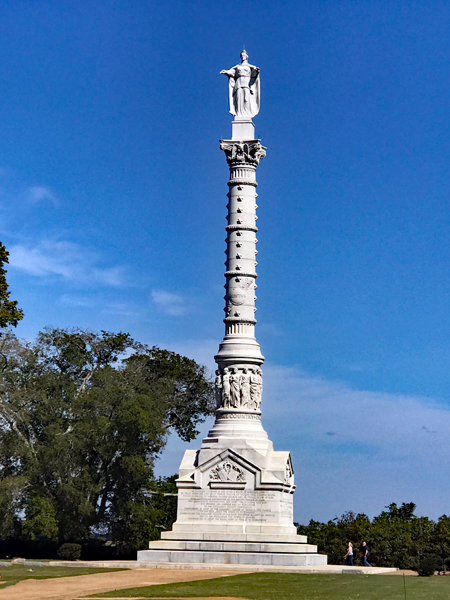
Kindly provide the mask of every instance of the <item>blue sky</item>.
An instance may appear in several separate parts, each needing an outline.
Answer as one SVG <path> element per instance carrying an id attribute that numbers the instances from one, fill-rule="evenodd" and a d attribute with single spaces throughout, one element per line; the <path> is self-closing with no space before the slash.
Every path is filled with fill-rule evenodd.
<path id="1" fill-rule="evenodd" d="M 449 512 L 450 422 L 450 7 L 447 2 L 307 1 L 229 3 L 222 1 L 20 1 L 0 5 L 0 238 L 12 253 L 8 276 L 12 294 L 26 313 L 17 334 L 30 339 L 45 325 L 128 331 L 138 340 L 183 352 L 213 368 L 213 356 L 223 335 L 223 269 L 228 168 L 218 141 L 231 135 L 226 78 L 218 72 L 237 64 L 243 44 L 261 71 L 261 112 L 253 121 L 268 154 L 258 167 L 258 340 L 266 357 L 263 421 L 276 448 L 292 452 L 298 488 L 295 498 L 296 520 L 329 519 L 347 510 L 377 514 L 390 502 L 416 502 L 419 513 L 435 517 Z M 160 473 L 176 472 L 184 445 L 172 439 L 159 464 Z"/>

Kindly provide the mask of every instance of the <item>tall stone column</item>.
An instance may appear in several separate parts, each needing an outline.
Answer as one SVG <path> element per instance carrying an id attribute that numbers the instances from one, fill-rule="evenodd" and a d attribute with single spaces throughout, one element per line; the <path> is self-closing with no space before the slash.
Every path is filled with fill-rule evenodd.
<path id="1" fill-rule="evenodd" d="M 229 564 L 294 566 L 326 564 L 326 556 L 317 554 L 316 546 L 308 545 L 306 537 L 297 535 L 293 520 L 294 471 L 289 451 L 275 451 L 261 423 L 262 379 L 261 366 L 264 359 L 255 337 L 257 242 L 256 168 L 267 151 L 255 137 L 252 117 L 258 113 L 260 99 L 259 68 L 249 64 L 247 53 L 242 51 L 240 64 L 222 73 L 228 76 L 230 111 L 234 117 L 231 140 L 221 140 L 230 172 L 227 209 L 225 279 L 225 335 L 215 359 L 218 366 L 215 378 L 216 414 L 215 423 L 199 449 L 187 449 L 181 463 L 177 482 L 178 492 L 177 520 L 171 532 L 163 532 L 160 541 L 150 543 L 149 550 L 138 552 L 138 559 L 153 562 L 225 563 Z"/>
<path id="2" fill-rule="evenodd" d="M 215 380 L 216 410 L 216 424 L 210 433 L 210 437 L 235 438 L 257 436 L 268 439 L 261 425 L 262 375 L 261 365 L 265 359 L 255 338 L 257 240 L 256 167 L 267 152 L 258 139 L 238 139 L 246 134 L 254 134 L 253 122 L 234 121 L 232 140 L 222 140 L 220 146 L 225 153 L 230 172 L 227 210 L 225 278 L 225 335 L 215 359 L 218 366 Z"/>

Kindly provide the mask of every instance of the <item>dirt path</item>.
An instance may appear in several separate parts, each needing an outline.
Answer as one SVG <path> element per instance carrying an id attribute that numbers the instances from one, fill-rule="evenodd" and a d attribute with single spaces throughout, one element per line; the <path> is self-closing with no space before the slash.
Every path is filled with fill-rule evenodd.
<path id="1" fill-rule="evenodd" d="M 189 597 L 189 600 L 249 600 L 244 598 L 238 597 L 240 598 L 234 597 L 221 597 L 215 596 L 213 597 Z M 133 597 L 117 597 L 113 600 L 148 600 L 148 598 L 139 596 Z M 180 600 L 180 597 L 154 597 L 150 600 Z M 75 600 L 86 600 L 82 598 L 74 599 Z M 87 600 L 92 600 L 91 598 Z"/>
<path id="2" fill-rule="evenodd" d="M 215 596 L 213 597 L 189 597 L 189 600 L 249 600 L 244 598 L 238 597 L 240 598 L 234 597 L 221 597 Z M 131 597 L 117 597 L 112 600 L 148 600 L 148 597 L 140 597 L 142 596 Z M 154 597 L 150 600 L 180 600 L 180 597 Z M 92 599 L 88 599 L 81 598 L 73 600 L 94 600 Z"/>
<path id="3" fill-rule="evenodd" d="M 123 589 L 141 586 L 154 585 L 176 582 L 190 581 L 242 574 L 242 571 L 227 571 L 212 569 L 205 570 L 201 569 L 139 569 L 125 571 L 49 579 L 38 580 L 28 579 L 8 588 L 0 589 L 0 600 L 71 600 L 91 594 L 109 591 L 116 589 Z"/>

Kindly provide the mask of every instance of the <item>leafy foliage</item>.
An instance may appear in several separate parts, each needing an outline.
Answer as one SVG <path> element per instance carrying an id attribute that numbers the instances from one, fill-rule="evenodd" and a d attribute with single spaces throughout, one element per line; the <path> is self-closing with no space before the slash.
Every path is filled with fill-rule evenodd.
<path id="1" fill-rule="evenodd" d="M 441 557 L 437 555 L 431 554 L 433 555 L 428 554 L 423 557 L 419 560 L 418 575 L 421 576 L 425 576 L 427 577 L 432 575 L 439 570 L 443 570 L 443 562 Z"/>
<path id="2" fill-rule="evenodd" d="M 17 307 L 17 301 L 13 301 L 9 299 L 10 293 L 8 289 L 8 285 L 6 279 L 6 271 L 4 267 L 9 261 L 9 254 L 4 245 L 0 243 L 0 328 L 4 328 L 10 325 L 16 327 L 19 320 L 23 319 L 23 311 Z"/>
<path id="3" fill-rule="evenodd" d="M 72 543 L 63 543 L 58 550 L 58 556 L 63 560 L 77 560 L 81 557 L 82 547 L 80 544 Z"/>
<path id="4" fill-rule="evenodd" d="M 149 490 L 158 491 L 158 487 L 173 486 L 173 481 L 154 481 L 153 462 L 164 447 L 170 430 L 174 430 L 186 441 L 197 435 L 196 425 L 213 411 L 212 387 L 205 375 L 205 369 L 189 359 L 168 351 L 135 343 L 128 334 L 103 332 L 99 335 L 86 331 L 53 329 L 41 332 L 34 344 L 25 344 L 9 333 L 0 339 L 0 520 L 4 535 L 16 535 L 18 526 L 29 539 L 58 539 L 60 543 L 85 539 L 97 532 L 118 541 L 127 540 L 136 548 L 159 536 L 157 525 L 165 526 L 168 518 L 154 496 L 147 494 Z"/>

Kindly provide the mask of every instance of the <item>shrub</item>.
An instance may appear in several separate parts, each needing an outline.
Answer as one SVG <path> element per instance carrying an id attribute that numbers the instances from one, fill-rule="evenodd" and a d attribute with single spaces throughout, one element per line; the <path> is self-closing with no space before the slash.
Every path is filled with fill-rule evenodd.
<path id="1" fill-rule="evenodd" d="M 443 562 L 441 557 L 437 555 L 431 554 L 429 555 L 425 555 L 419 562 L 418 572 L 419 576 L 432 576 L 436 570 L 443 570 Z"/>
<path id="2" fill-rule="evenodd" d="M 79 559 L 81 555 L 82 547 L 80 544 L 72 543 L 65 543 L 58 549 L 57 553 L 60 558 L 64 560 L 75 560 Z"/>

